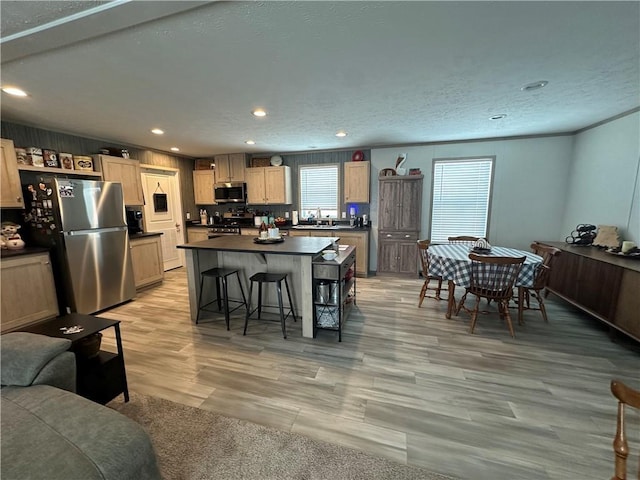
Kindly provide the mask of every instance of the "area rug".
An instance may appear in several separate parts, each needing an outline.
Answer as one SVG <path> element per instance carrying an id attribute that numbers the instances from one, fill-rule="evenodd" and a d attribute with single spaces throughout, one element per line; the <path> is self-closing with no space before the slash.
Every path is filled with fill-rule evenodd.
<path id="1" fill-rule="evenodd" d="M 376 479 L 403 480 L 450 480 L 450 477 L 376 457 L 348 448 L 313 440 L 304 436 L 290 433 L 221 415 L 205 410 L 186 406 L 163 399 L 132 393 L 128 404 L 118 400 L 107 405 L 139 423 L 149 434 L 157 454 L 160 470 L 165 480 L 223 479 L 298 480 L 372 480 Z"/>

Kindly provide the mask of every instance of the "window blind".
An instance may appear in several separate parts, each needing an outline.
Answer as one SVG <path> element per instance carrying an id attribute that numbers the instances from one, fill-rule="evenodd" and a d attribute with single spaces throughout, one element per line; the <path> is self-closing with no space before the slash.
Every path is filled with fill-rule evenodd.
<path id="1" fill-rule="evenodd" d="M 487 236 L 491 190 L 493 159 L 489 158 L 459 160 L 434 160 L 431 229 L 430 238 L 432 242 L 447 242 L 448 236 L 467 235 L 481 237 Z"/>
<path id="2" fill-rule="evenodd" d="M 338 183 L 339 165 L 335 164 L 329 165 L 312 165 L 299 167 L 300 195 L 300 214 L 303 218 L 307 217 L 311 214 L 315 215 L 319 207 L 323 218 L 328 216 L 336 219 L 338 215 Z"/>

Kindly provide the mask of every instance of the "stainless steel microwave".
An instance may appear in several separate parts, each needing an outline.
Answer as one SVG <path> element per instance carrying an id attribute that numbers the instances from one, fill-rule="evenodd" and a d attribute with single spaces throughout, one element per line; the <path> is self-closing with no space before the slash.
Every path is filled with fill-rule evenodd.
<path id="1" fill-rule="evenodd" d="M 230 182 L 228 183 L 216 183 L 214 186 L 214 198 L 217 203 L 246 203 L 246 184 L 242 182 Z"/>

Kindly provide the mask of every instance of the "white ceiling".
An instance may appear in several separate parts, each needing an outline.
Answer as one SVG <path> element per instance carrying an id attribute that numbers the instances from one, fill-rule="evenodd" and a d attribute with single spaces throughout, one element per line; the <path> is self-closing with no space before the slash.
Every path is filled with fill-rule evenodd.
<path id="1" fill-rule="evenodd" d="M 18 85 L 30 93 L 25 100 L 2 94 L 1 119 L 89 137 L 164 150 L 177 145 L 183 154 L 198 157 L 231 152 L 286 152 L 421 143 L 442 141 L 572 132 L 640 106 L 640 2 L 303 2 L 188 2 L 184 1 L 30 2 L 4 0 L 0 3 L 2 26 L 2 85 Z M 546 79 L 549 86 L 537 91 L 521 91 L 522 85 Z M 250 114 L 255 107 L 265 107 L 269 116 L 259 120 Z M 161 138 L 148 132 L 154 126 L 166 131 Z M 493 114 L 508 114 L 504 120 L 488 120 Z M 346 138 L 334 137 L 338 129 L 349 132 Z M 244 145 L 247 138 L 257 141 L 255 146 Z"/>

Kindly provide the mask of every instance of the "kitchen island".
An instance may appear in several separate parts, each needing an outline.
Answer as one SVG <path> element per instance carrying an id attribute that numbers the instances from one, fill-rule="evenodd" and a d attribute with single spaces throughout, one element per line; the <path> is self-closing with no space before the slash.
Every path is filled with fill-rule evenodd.
<path id="1" fill-rule="evenodd" d="M 297 318 L 302 317 L 302 336 L 313 338 L 313 327 L 312 260 L 340 238 L 336 237 L 288 237 L 281 243 L 263 244 L 255 243 L 253 237 L 231 235 L 177 246 L 185 250 L 191 320 L 195 321 L 197 314 L 201 272 L 216 267 L 239 269 L 243 285 L 248 285 L 249 277 L 259 272 L 287 273 Z M 264 303 L 270 305 L 277 304 L 275 293 L 275 289 L 267 289 Z M 229 298 L 240 298 L 240 294 L 235 282 L 229 282 Z M 215 299 L 215 288 L 205 288 L 203 304 Z"/>

